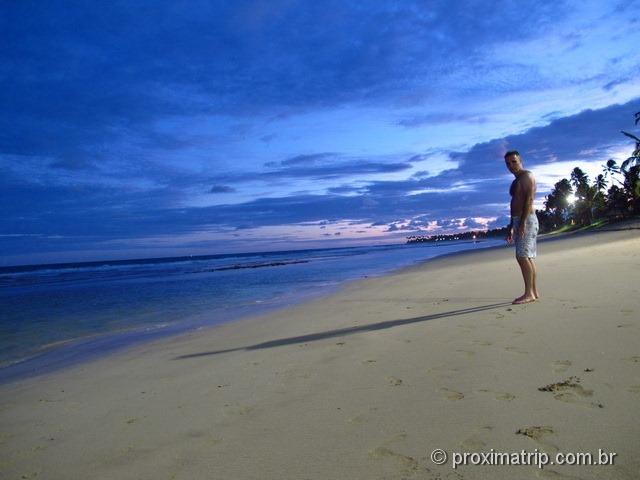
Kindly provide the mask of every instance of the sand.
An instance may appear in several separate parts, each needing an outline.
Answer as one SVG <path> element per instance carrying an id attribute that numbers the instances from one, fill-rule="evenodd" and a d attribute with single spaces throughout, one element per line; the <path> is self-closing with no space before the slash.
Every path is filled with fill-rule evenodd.
<path id="1" fill-rule="evenodd" d="M 637 479 L 640 474 L 640 239 L 639 230 L 594 233 L 539 244 L 540 302 L 513 307 L 509 302 L 522 293 L 521 278 L 511 249 L 501 248 L 443 258 L 390 275 L 352 282 L 337 294 L 266 315 L 137 346 L 114 355 L 44 376 L 0 386 L 0 478 L 7 479 L 368 479 L 512 479 L 516 478 Z M 453 469 L 450 460 L 439 467 L 429 457 L 435 448 L 451 452 L 544 452 L 548 453 L 615 452 L 614 465 L 578 466 L 467 465 Z"/>

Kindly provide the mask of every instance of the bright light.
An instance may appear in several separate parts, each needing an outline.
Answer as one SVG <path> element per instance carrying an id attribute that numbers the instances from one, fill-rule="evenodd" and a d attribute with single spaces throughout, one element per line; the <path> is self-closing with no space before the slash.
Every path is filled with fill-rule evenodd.
<path id="1" fill-rule="evenodd" d="M 566 198 L 567 202 L 571 205 L 575 204 L 576 200 L 577 202 L 577 197 L 573 194 L 569 194 Z"/>

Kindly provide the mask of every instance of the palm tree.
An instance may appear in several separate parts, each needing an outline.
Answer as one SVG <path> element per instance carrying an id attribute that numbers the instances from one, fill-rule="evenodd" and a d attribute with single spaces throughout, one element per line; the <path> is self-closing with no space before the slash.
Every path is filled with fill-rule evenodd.
<path id="1" fill-rule="evenodd" d="M 599 174 L 594 181 L 593 190 L 593 201 L 592 216 L 598 218 L 605 213 L 605 198 L 603 192 L 606 187 L 606 180 L 604 174 Z"/>
<path id="2" fill-rule="evenodd" d="M 613 184 L 609 189 L 607 193 L 606 206 L 610 216 L 615 217 L 620 217 L 624 218 L 626 216 L 628 209 L 628 199 L 623 189 Z"/>
<path id="3" fill-rule="evenodd" d="M 637 212 L 638 205 L 640 197 L 640 180 L 639 176 L 640 168 L 640 138 L 633 134 L 623 131 L 621 133 L 635 141 L 635 147 L 630 157 L 625 160 L 621 165 L 620 169 L 624 176 L 624 189 L 628 196 L 633 210 Z M 635 126 L 640 122 L 640 112 L 635 113 Z"/>
<path id="4" fill-rule="evenodd" d="M 625 160 L 620 167 L 623 172 L 628 171 L 628 169 L 632 167 L 640 164 L 640 138 L 628 132 L 622 131 L 623 134 L 635 141 L 635 148 L 630 157 Z"/>
<path id="5" fill-rule="evenodd" d="M 604 175 L 600 174 L 596 177 L 595 181 L 595 185 L 596 189 L 599 194 L 606 188 L 606 179 Z"/>
<path id="6" fill-rule="evenodd" d="M 556 183 L 544 202 L 546 212 L 549 212 L 555 228 L 563 224 L 567 220 L 570 207 L 569 204 L 569 196 L 571 195 L 572 191 L 571 183 L 565 178 Z"/>
<path id="7" fill-rule="evenodd" d="M 605 180 L 609 175 L 612 180 L 616 180 L 618 182 L 622 185 L 622 182 L 618 179 L 613 176 L 621 173 L 620 168 L 617 163 L 614 159 L 609 159 L 603 167 L 604 176 Z"/>
<path id="8" fill-rule="evenodd" d="M 575 167 L 571 173 L 571 183 L 574 187 L 576 189 L 576 193 L 579 194 L 580 190 L 585 189 L 588 185 L 588 177 L 586 173 L 581 169 L 579 167 Z"/>
<path id="9" fill-rule="evenodd" d="M 575 189 L 576 196 L 578 197 L 575 203 L 573 211 L 574 219 L 580 224 L 591 224 L 593 215 L 592 214 L 593 204 L 597 190 L 589 185 L 589 179 L 586 173 L 578 167 L 575 167 L 570 174 L 571 183 Z"/>

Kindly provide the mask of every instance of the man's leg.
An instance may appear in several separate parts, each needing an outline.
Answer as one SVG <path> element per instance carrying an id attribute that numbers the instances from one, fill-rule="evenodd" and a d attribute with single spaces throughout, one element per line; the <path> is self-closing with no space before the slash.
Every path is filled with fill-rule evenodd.
<path id="1" fill-rule="evenodd" d="M 535 263 L 533 258 L 528 258 L 532 272 L 532 293 L 534 298 L 537 299 L 540 297 L 539 293 L 537 289 L 537 282 L 536 284 L 537 276 L 537 272 Z"/>
<path id="2" fill-rule="evenodd" d="M 525 288 L 525 293 L 521 296 L 517 298 L 512 302 L 515 304 L 528 303 L 534 301 L 536 299 L 533 293 L 533 289 L 534 267 L 532 263 L 528 257 L 516 257 L 521 270 L 524 282 Z"/>

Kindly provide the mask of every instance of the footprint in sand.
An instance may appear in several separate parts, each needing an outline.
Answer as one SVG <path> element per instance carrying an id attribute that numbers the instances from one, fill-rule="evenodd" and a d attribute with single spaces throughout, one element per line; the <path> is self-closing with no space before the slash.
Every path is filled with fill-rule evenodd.
<path id="1" fill-rule="evenodd" d="M 483 450 L 490 442 L 486 437 L 487 433 L 494 429 L 492 426 L 487 425 L 481 427 L 477 429 L 467 438 L 460 442 L 460 446 L 467 451 L 471 451 L 470 452 Z"/>
<path id="2" fill-rule="evenodd" d="M 388 376 L 390 377 L 387 377 L 387 381 L 390 385 L 395 386 L 399 386 L 403 383 L 402 379 L 392 376 Z"/>
<path id="3" fill-rule="evenodd" d="M 557 451 L 558 447 L 545 438 L 554 433 L 552 426 L 526 426 L 518 429 L 515 433 L 530 438 L 539 444 L 543 446 Z"/>
<path id="4" fill-rule="evenodd" d="M 634 324 L 630 323 L 622 323 L 624 324 L 619 324 L 615 327 L 620 328 L 626 328 L 634 326 Z"/>
<path id="5" fill-rule="evenodd" d="M 628 386 L 628 391 L 632 393 L 640 393 L 640 385 L 633 385 L 629 387 Z"/>
<path id="6" fill-rule="evenodd" d="M 482 450 L 488 444 L 476 436 L 473 435 L 460 442 L 460 446 L 467 451 L 472 452 Z"/>
<path id="7" fill-rule="evenodd" d="M 485 346 L 489 346 L 493 345 L 493 343 L 489 341 L 483 340 L 475 340 L 471 343 L 474 345 Z"/>
<path id="8" fill-rule="evenodd" d="M 460 352 L 466 354 L 467 357 L 475 356 L 477 352 L 468 350 L 461 349 L 457 349 L 456 352 Z"/>
<path id="9" fill-rule="evenodd" d="M 496 400 L 510 401 L 516 398 L 513 394 L 506 392 L 499 392 L 487 389 L 480 389 L 475 392 L 484 393 L 485 393 L 493 395 Z"/>
<path id="10" fill-rule="evenodd" d="M 631 362 L 634 363 L 640 363 L 640 355 L 637 355 L 633 356 L 626 358 L 626 360 Z"/>
<path id="11" fill-rule="evenodd" d="M 507 346 L 504 349 L 509 352 L 521 354 L 527 354 L 530 352 L 520 349 L 519 347 Z"/>
<path id="12" fill-rule="evenodd" d="M 207 432 L 203 430 L 193 429 L 192 429 L 185 432 L 185 436 L 188 438 L 201 438 L 205 436 Z"/>
<path id="13" fill-rule="evenodd" d="M 225 411 L 225 413 L 227 413 L 233 415 L 237 415 L 244 416 L 250 414 L 254 409 L 253 407 L 240 405 L 234 405 L 226 404 L 223 406 L 227 407 Z"/>
<path id="14" fill-rule="evenodd" d="M 464 398 L 464 394 L 460 392 L 444 387 L 440 389 L 444 393 L 446 398 L 449 400 L 453 401 L 460 400 Z"/>
<path id="15" fill-rule="evenodd" d="M 471 326 L 465 325 L 457 325 L 457 328 L 459 328 L 470 332 L 471 331 L 475 329 L 476 328 Z"/>
<path id="16" fill-rule="evenodd" d="M 358 414 L 348 419 L 348 423 L 356 425 L 361 425 L 367 422 L 367 418 L 366 416 L 362 414 Z"/>
<path id="17" fill-rule="evenodd" d="M 543 387 L 539 387 L 538 390 L 540 391 L 553 393 L 555 399 L 569 403 L 574 403 L 590 407 L 603 408 L 603 405 L 600 403 L 585 401 L 583 397 L 591 397 L 594 391 L 583 388 L 580 384 L 580 378 L 573 376 L 563 381 L 550 384 Z"/>
<path id="18" fill-rule="evenodd" d="M 557 360 L 552 363 L 552 365 L 554 372 L 558 373 L 566 371 L 572 364 L 572 362 L 568 360 Z"/>
<path id="19" fill-rule="evenodd" d="M 444 476 L 439 473 L 434 475 L 431 469 L 420 462 L 428 463 L 428 457 L 424 456 L 419 459 L 413 457 L 399 452 L 397 447 L 391 448 L 390 444 L 398 441 L 405 440 L 407 435 L 403 433 L 395 436 L 378 447 L 368 452 L 369 457 L 377 461 L 383 461 L 385 460 L 393 462 L 390 466 L 395 467 L 396 471 L 391 477 L 384 476 L 380 478 L 400 478 L 406 480 L 413 478 L 424 478 L 444 480 L 464 480 L 463 476 L 456 472 L 446 472 Z"/>
<path id="20" fill-rule="evenodd" d="M 395 460 L 398 463 L 403 474 L 407 475 L 420 470 L 420 466 L 417 460 L 411 456 L 405 455 L 385 447 L 378 447 L 368 452 L 371 458 L 378 459 L 382 459 L 387 458 Z"/>
<path id="21" fill-rule="evenodd" d="M 444 380 L 451 379 L 454 374 L 458 371 L 458 368 L 451 368 L 445 366 L 441 367 L 434 367 L 425 370 L 429 374 L 433 374 L 438 382 Z"/>
<path id="22" fill-rule="evenodd" d="M 377 460 L 382 459 L 388 459 L 393 460 L 399 469 L 400 473 L 403 477 L 412 476 L 420 472 L 430 473 L 429 469 L 420 466 L 419 462 L 414 457 L 400 453 L 394 449 L 390 448 L 390 444 L 406 440 L 407 434 L 403 432 L 393 436 L 387 440 L 380 446 L 369 451 L 368 453 L 370 457 Z"/>

